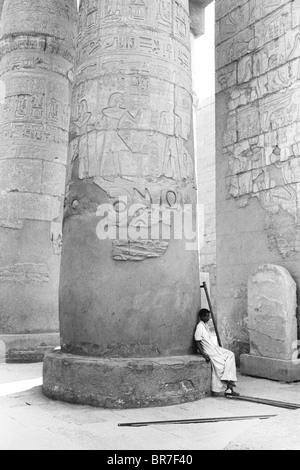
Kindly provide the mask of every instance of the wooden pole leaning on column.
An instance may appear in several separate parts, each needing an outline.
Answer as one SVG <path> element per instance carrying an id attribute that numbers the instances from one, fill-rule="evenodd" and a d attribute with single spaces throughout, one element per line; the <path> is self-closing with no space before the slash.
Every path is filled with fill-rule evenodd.
<path id="1" fill-rule="evenodd" d="M 204 289 L 207 299 L 213 323 L 217 338 L 219 346 L 222 347 L 220 336 L 218 331 L 217 326 L 216 320 L 214 315 L 212 306 L 206 282 L 203 282 L 203 283 L 200 287 Z"/>

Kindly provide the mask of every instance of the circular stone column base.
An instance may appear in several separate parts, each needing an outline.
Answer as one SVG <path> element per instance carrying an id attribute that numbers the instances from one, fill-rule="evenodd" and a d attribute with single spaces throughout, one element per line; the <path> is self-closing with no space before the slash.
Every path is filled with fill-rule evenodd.
<path id="1" fill-rule="evenodd" d="M 49 398 L 72 403 L 112 409 L 119 409 L 173 405 L 198 400 L 210 395 L 211 366 L 200 356 L 195 355 L 187 356 L 151 358 L 99 358 L 78 356 L 55 351 L 45 354 L 43 374 L 43 392 Z"/>
<path id="2" fill-rule="evenodd" d="M 0 335 L 0 359 L 2 362 L 13 363 L 32 363 L 43 362 L 45 353 L 50 351 L 60 346 L 60 337 L 59 333 L 39 333 L 37 334 L 8 334 Z"/>

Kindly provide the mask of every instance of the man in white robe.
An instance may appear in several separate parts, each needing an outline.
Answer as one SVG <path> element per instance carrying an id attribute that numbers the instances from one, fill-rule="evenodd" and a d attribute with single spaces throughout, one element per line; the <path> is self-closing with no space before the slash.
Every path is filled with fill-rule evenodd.
<path id="1" fill-rule="evenodd" d="M 214 394 L 222 394 L 234 396 L 239 396 L 239 394 L 233 390 L 236 385 L 237 379 L 235 358 L 234 353 L 215 344 L 215 343 L 209 331 L 208 324 L 210 317 L 210 311 L 206 309 L 201 309 L 198 315 L 199 319 L 199 322 L 196 329 L 194 337 L 199 351 L 207 361 L 211 361 L 212 371 L 211 389 Z"/>

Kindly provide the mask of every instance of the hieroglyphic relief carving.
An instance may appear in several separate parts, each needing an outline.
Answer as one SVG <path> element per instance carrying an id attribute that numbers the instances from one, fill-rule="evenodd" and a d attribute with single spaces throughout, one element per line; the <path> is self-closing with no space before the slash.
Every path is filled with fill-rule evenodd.
<path id="1" fill-rule="evenodd" d="M 299 48 L 300 44 L 298 27 L 291 20 L 292 4 L 288 1 L 275 0 L 271 2 L 257 2 L 251 14 L 258 22 L 255 28 L 254 48 L 249 47 L 238 60 L 237 67 L 232 62 L 238 55 L 229 56 L 219 63 L 220 68 L 218 75 L 221 89 L 228 89 L 230 94 L 228 121 L 223 140 L 224 152 L 228 159 L 229 169 L 227 176 L 228 195 L 237 200 L 239 207 L 244 207 L 254 198 L 258 199 L 266 212 L 269 221 L 268 226 L 276 240 L 272 245 L 277 247 L 282 256 L 288 256 L 297 249 L 287 250 L 283 238 L 284 234 L 295 241 L 298 236 L 299 198 L 299 170 L 300 140 L 299 85 L 300 75 Z M 287 231 L 275 229 L 276 224 L 280 224 L 280 218 L 286 217 L 293 229 L 293 236 Z M 232 41 L 237 41 L 240 35 L 238 34 Z M 220 50 L 225 47 L 225 43 L 220 45 Z M 233 134 L 236 125 L 237 135 Z M 298 246 L 296 242 L 292 244 Z"/>
<path id="2" fill-rule="evenodd" d="M 108 192 L 109 200 L 127 194 L 134 203 L 146 189 L 157 198 L 155 188 L 167 185 L 166 190 L 175 191 L 182 203 L 187 195 L 193 192 L 195 172 L 193 154 L 191 111 L 192 107 L 188 4 L 185 0 L 123 0 L 107 0 L 98 5 L 87 0 L 80 3 L 80 26 L 78 38 L 78 58 L 73 98 L 72 125 L 73 139 L 70 146 L 69 162 L 73 165 L 79 159 L 78 179 L 92 178 L 96 185 Z M 94 20 L 89 22 L 87 17 L 93 13 Z M 189 190 L 182 191 L 181 186 L 189 186 Z M 82 105 L 86 109 L 80 112 Z"/>
<path id="3" fill-rule="evenodd" d="M 249 0 L 219 0 L 218 8 L 216 10 L 216 19 L 219 19 L 229 14 L 234 10 L 244 5 Z"/>
<path id="4" fill-rule="evenodd" d="M 275 11 L 271 14 L 263 17 L 260 21 L 258 21 L 255 27 L 255 31 L 257 40 L 256 46 L 259 48 L 270 41 L 275 39 L 281 36 L 287 32 L 290 28 L 291 22 L 291 6 L 292 5 L 288 4 Z"/>
<path id="5" fill-rule="evenodd" d="M 257 39 L 256 39 L 254 26 L 251 25 L 240 32 L 232 38 L 218 45 L 217 48 L 216 65 L 217 69 L 227 66 L 236 60 L 240 59 L 248 53 L 253 52 L 256 48 Z"/>
<path id="6" fill-rule="evenodd" d="M 224 11 L 226 14 L 219 18 L 216 24 L 216 43 L 219 44 L 236 36 L 239 32 L 248 27 L 254 25 L 256 34 L 258 47 L 265 43 L 282 35 L 288 30 L 291 22 L 291 7 L 287 4 L 290 0 L 259 0 L 245 1 L 241 0 L 231 7 L 224 2 L 224 6 L 229 9 Z M 222 6 L 219 6 L 217 12 L 221 11 Z"/>
<path id="7" fill-rule="evenodd" d="M 185 7 L 179 1 L 175 1 L 175 13 L 174 32 L 177 37 L 187 42 L 189 41 L 190 30 L 189 21 L 189 16 L 187 11 Z"/>
<path id="8" fill-rule="evenodd" d="M 158 11 L 156 17 L 157 21 L 165 26 L 171 27 L 172 25 L 172 4 L 171 0 L 156 0 L 158 3 Z"/>
<path id="9" fill-rule="evenodd" d="M 243 5 L 241 5 L 237 8 L 234 9 L 216 23 L 216 43 L 218 44 L 226 40 L 231 38 L 239 32 L 254 22 L 251 16 L 249 3 L 248 2 Z"/>

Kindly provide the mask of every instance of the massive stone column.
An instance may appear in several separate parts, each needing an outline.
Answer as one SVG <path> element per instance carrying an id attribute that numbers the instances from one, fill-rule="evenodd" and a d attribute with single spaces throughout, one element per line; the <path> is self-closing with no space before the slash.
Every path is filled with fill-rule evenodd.
<path id="1" fill-rule="evenodd" d="M 300 0 L 243 0 L 233 1 L 221 0 L 216 3 L 217 32 L 216 37 L 217 97 L 216 105 L 217 127 L 217 154 L 216 165 L 218 189 L 217 194 L 217 279 L 219 324 L 223 334 L 223 342 L 235 350 L 237 355 L 249 351 L 249 338 L 247 326 L 247 282 L 250 275 L 260 264 L 274 264 L 287 268 L 299 287 L 300 279 L 300 127 L 299 101 L 300 97 L 299 63 L 300 45 Z"/>
<path id="2" fill-rule="evenodd" d="M 199 398 L 208 391 L 210 370 L 199 357 L 190 355 L 193 351 L 193 335 L 200 301 L 199 274 L 195 219 L 196 196 L 192 123 L 192 91 L 190 59 L 190 32 L 188 0 L 99 1 L 83 0 L 80 7 L 79 29 L 70 141 L 69 168 L 63 235 L 64 240 L 60 289 L 61 352 L 49 353 L 44 361 L 44 393 L 53 398 L 98 406 L 123 407 L 169 404 Z M 142 239 L 138 239 L 136 226 L 141 228 Z"/>
<path id="3" fill-rule="evenodd" d="M 0 243 L 0 341 L 7 360 L 42 360 L 43 347 L 59 344 L 58 323 L 58 292 L 61 240 L 61 228 L 68 143 L 70 88 L 71 71 L 74 60 L 74 44 L 76 0 L 8 0 L 0 3 L 2 14 L 0 41 Z"/>

